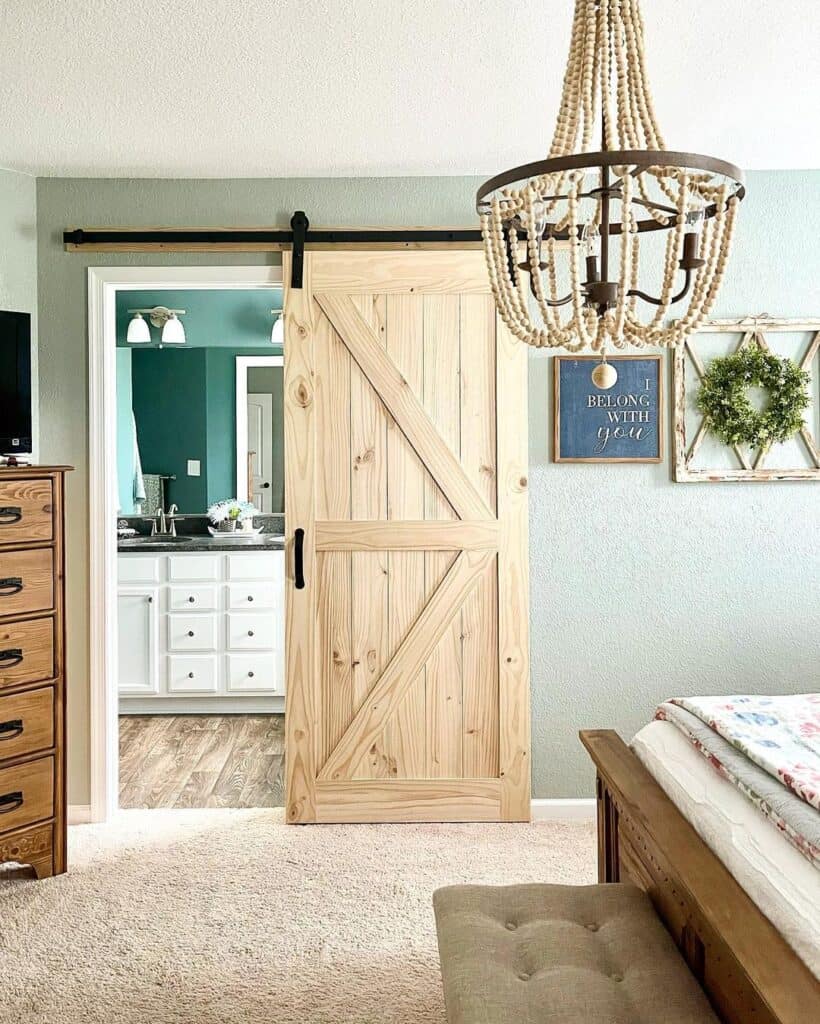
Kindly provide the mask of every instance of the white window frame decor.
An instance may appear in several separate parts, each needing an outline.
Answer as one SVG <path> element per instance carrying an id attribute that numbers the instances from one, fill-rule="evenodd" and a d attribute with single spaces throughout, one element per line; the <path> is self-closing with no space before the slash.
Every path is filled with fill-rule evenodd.
<path id="1" fill-rule="evenodd" d="M 715 468 L 692 469 L 693 460 L 708 430 L 703 416 L 690 442 L 687 437 L 686 416 L 689 400 L 686 384 L 687 361 L 691 363 L 699 380 L 703 378 L 706 368 L 697 349 L 698 335 L 735 334 L 739 342 L 732 351 L 736 352 L 751 344 L 758 344 L 765 351 L 770 351 L 765 335 L 772 333 L 797 334 L 801 337 L 793 359 L 801 369 L 811 372 L 820 352 L 820 319 L 786 319 L 761 315 L 734 319 L 707 320 L 674 351 L 674 390 L 675 482 L 796 481 L 820 481 L 820 444 L 815 433 L 818 411 L 816 398 L 811 402 L 808 422 L 796 435 L 806 452 L 806 463 L 803 467 L 765 468 L 765 461 L 770 449 L 763 447 L 753 459 L 738 445 L 731 446 L 740 467 L 735 469 Z M 815 381 L 812 392 L 815 396 L 818 389 Z"/>
<path id="2" fill-rule="evenodd" d="M 88 267 L 89 431 L 89 540 L 90 574 L 89 599 L 90 640 L 89 686 L 90 690 L 90 811 L 86 819 L 99 823 L 110 819 L 119 807 L 118 697 L 116 684 L 117 648 L 116 609 L 117 586 L 116 501 L 116 296 L 120 290 L 245 290 L 283 287 L 281 266 L 255 266 L 177 267 Z"/>

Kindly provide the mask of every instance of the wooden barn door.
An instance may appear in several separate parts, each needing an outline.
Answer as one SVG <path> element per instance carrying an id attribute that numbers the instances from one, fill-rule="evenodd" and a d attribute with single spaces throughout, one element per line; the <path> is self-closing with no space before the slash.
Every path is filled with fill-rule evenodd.
<path id="1" fill-rule="evenodd" d="M 526 349 L 509 334 L 497 317 L 480 251 L 337 252 L 306 252 L 302 289 L 290 288 L 290 257 L 285 258 L 285 397 L 287 584 L 287 821 L 293 822 L 529 820 L 530 810 L 528 619 Z"/>

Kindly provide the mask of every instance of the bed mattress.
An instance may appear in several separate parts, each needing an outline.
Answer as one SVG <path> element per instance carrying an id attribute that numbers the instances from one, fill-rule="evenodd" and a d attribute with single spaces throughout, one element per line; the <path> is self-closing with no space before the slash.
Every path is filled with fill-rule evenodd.
<path id="1" fill-rule="evenodd" d="M 820 978 L 820 873 L 742 793 L 718 773 L 672 723 L 656 720 L 644 727 L 632 740 L 632 747 L 638 757 L 682 813 L 816 977 Z"/>

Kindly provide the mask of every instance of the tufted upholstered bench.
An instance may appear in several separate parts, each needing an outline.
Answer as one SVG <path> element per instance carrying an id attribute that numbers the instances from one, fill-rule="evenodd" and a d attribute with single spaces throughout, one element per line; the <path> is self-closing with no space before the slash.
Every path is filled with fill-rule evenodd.
<path id="1" fill-rule="evenodd" d="M 434 901 L 448 1024 L 719 1024 L 716 1016 L 642 889 L 624 884 L 577 886 L 525 884 L 504 887 L 452 886 L 436 891 Z"/>

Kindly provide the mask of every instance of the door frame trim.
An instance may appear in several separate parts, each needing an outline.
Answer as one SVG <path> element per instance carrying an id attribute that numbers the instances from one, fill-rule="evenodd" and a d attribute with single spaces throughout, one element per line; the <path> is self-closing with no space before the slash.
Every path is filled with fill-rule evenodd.
<path id="1" fill-rule="evenodd" d="M 235 417 L 236 437 L 236 499 L 241 500 L 251 500 L 248 494 L 247 455 L 248 423 L 247 412 L 247 390 L 248 368 L 256 367 L 284 366 L 284 356 L 278 354 L 259 356 L 235 356 L 235 381 L 236 413 Z"/>
<path id="2" fill-rule="evenodd" d="M 88 495 L 89 505 L 89 741 L 90 822 L 107 822 L 118 810 L 118 702 L 115 682 L 118 651 L 116 629 L 117 559 L 115 524 L 117 511 L 114 490 L 116 475 L 116 451 L 111 439 L 116 437 L 116 295 L 122 290 L 244 290 L 282 287 L 282 267 L 266 265 L 236 266 L 88 267 L 88 293 L 89 471 Z"/>

